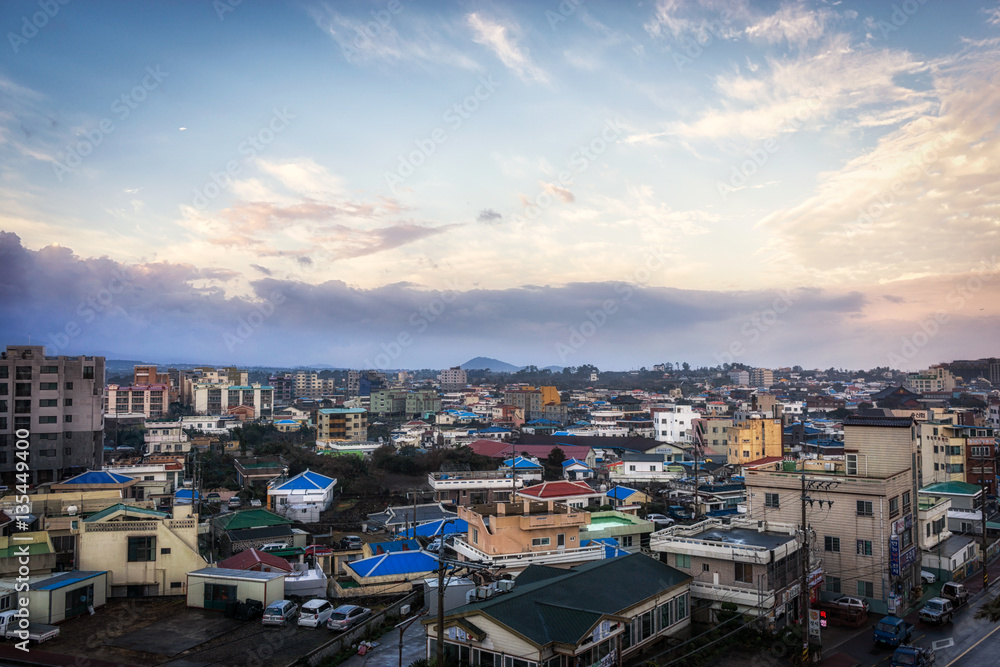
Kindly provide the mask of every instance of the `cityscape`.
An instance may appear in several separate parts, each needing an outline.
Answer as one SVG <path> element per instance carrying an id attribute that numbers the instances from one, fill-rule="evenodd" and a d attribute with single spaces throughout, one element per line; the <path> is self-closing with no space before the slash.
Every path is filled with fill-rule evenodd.
<path id="1" fill-rule="evenodd" d="M 997 0 L 866 2 L 859 0 L 344 0 L 157 2 L 10 0 L 0 4 L 0 336 L 0 665 L 46 667 L 725 667 L 1000 666 L 1000 178 L 999 4 Z"/>

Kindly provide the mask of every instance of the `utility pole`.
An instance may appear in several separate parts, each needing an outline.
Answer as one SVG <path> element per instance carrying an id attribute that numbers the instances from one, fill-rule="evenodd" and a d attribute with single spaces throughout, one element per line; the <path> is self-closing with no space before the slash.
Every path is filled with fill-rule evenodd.
<path id="1" fill-rule="evenodd" d="M 511 445 L 512 449 L 511 462 L 512 462 L 511 469 L 511 473 L 512 485 L 510 501 L 511 503 L 515 503 L 516 493 L 516 451 L 514 442 L 512 439 Z"/>
<path id="2" fill-rule="evenodd" d="M 987 492 L 984 473 L 985 469 L 985 462 L 981 460 L 981 466 L 980 483 L 982 494 L 981 506 L 982 528 L 982 556 L 983 578 L 983 590 L 987 590 L 989 586 L 987 547 Z"/>
<path id="3" fill-rule="evenodd" d="M 808 581 L 809 555 L 809 540 L 806 510 L 806 482 L 804 462 L 801 477 L 801 523 L 803 533 L 801 579 L 800 585 L 801 605 L 801 625 L 803 632 L 802 660 L 804 665 L 809 664 L 809 593 L 807 585 Z"/>
<path id="4" fill-rule="evenodd" d="M 437 624 L 436 665 L 440 666 L 444 666 L 444 653 L 443 642 L 444 636 L 443 627 L 444 623 L 445 583 L 445 563 L 440 554 L 444 550 L 440 548 L 439 555 L 437 603 Z"/>
<path id="5" fill-rule="evenodd" d="M 696 441 L 693 446 L 694 456 L 694 508 L 693 517 L 695 522 L 697 522 L 699 515 L 699 449 Z"/>

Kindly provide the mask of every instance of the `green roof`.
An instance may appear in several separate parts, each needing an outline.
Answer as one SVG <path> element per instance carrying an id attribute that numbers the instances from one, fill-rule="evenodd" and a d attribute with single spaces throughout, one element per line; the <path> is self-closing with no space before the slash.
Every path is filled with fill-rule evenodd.
<path id="1" fill-rule="evenodd" d="M 963 482 L 949 481 L 950 482 L 935 483 L 920 489 L 920 493 L 928 494 L 973 495 L 978 494 L 981 490 L 980 486 Z"/>
<path id="2" fill-rule="evenodd" d="M 591 562 L 568 570 L 534 565 L 529 566 L 516 579 L 516 588 L 510 593 L 459 607 L 451 611 L 446 618 L 453 619 L 483 615 L 509 628 L 540 647 L 555 642 L 577 645 L 602 617 L 618 614 L 662 592 L 691 581 L 692 577 L 644 554 L 636 554 Z"/>
<path id="3" fill-rule="evenodd" d="M 217 526 L 225 530 L 238 530 L 266 526 L 286 525 L 294 523 L 291 519 L 284 518 L 265 509 L 259 508 L 241 511 L 230 514 L 225 514 L 217 519 Z"/>
<path id="4" fill-rule="evenodd" d="M 87 517 L 83 522 L 93 522 L 100 521 L 114 514 L 119 511 L 124 511 L 127 516 L 134 517 L 138 519 L 146 518 L 159 519 L 169 518 L 169 514 L 151 509 L 122 503 L 118 503 Z"/>
<path id="5" fill-rule="evenodd" d="M 0 549 L 0 558 L 11 558 L 17 556 L 24 555 L 23 549 L 27 547 L 29 556 L 53 553 L 48 543 L 44 541 L 25 544 L 24 542 L 18 543 L 11 541 L 9 547 Z"/>

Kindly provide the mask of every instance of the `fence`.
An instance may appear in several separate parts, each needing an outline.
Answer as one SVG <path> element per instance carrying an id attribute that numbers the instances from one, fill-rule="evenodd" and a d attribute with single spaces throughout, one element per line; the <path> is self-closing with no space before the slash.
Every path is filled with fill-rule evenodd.
<path id="1" fill-rule="evenodd" d="M 383 622 L 386 617 L 396 614 L 403 605 L 413 605 L 418 600 L 422 601 L 423 591 L 421 587 L 372 616 L 366 623 L 345 632 L 329 642 L 291 663 L 287 667 L 304 664 L 313 667 L 319 664 L 324 658 L 338 654 L 347 647 L 357 642 L 363 638 L 370 628 L 376 627 Z"/>

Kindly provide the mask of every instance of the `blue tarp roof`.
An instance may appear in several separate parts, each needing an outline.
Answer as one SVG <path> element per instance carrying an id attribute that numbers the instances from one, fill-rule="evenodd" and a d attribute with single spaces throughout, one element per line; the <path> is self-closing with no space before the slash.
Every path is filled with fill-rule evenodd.
<path id="1" fill-rule="evenodd" d="M 417 526 L 415 532 L 415 536 L 432 537 L 442 534 L 442 523 L 446 519 L 440 519 Z M 460 519 L 455 519 L 443 524 L 443 534 L 460 533 L 467 533 L 469 528 L 467 521 Z M 410 529 L 399 533 L 407 537 L 414 537 L 414 529 Z"/>
<path id="2" fill-rule="evenodd" d="M 89 471 L 60 482 L 60 484 L 79 484 L 83 485 L 98 484 L 121 484 L 133 481 L 134 478 L 107 471 Z"/>
<path id="3" fill-rule="evenodd" d="M 176 499 L 184 499 L 191 500 L 197 497 L 199 499 L 202 497 L 195 490 L 189 489 L 181 489 L 174 494 Z"/>
<path id="4" fill-rule="evenodd" d="M 526 469 L 541 469 L 543 466 L 528 459 L 518 456 L 514 462 L 514 466 L 515 470 Z M 511 459 L 504 459 L 503 466 L 506 467 L 511 467 Z"/>
<path id="5" fill-rule="evenodd" d="M 346 567 L 350 568 L 361 577 L 394 576 L 434 571 L 438 566 L 438 560 L 429 553 L 422 551 L 411 552 L 406 551 L 387 553 L 356 561 L 346 563 Z"/>
<path id="6" fill-rule="evenodd" d="M 637 492 L 637 490 L 621 486 L 617 486 L 607 491 L 605 496 L 619 500 L 625 500 Z"/>
<path id="7" fill-rule="evenodd" d="M 383 553 L 392 553 L 406 551 L 419 551 L 421 547 L 418 541 L 414 539 L 406 539 L 402 540 L 397 540 L 374 543 L 370 543 L 369 546 L 374 554 Z"/>
<path id="8" fill-rule="evenodd" d="M 283 490 L 287 491 L 296 490 L 323 490 L 335 484 L 337 480 L 311 471 L 307 469 L 279 486 L 274 490 Z"/>

